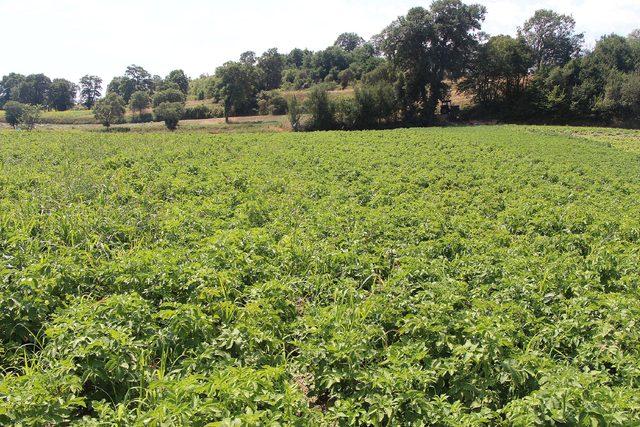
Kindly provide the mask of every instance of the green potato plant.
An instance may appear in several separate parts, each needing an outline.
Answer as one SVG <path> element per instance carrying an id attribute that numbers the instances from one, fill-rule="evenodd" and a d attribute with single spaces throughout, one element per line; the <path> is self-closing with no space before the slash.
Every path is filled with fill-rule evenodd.
<path id="1" fill-rule="evenodd" d="M 353 132 L 212 135 L 181 133 L 117 134 L 45 130 L 33 133 L 0 131 L 0 425 L 401 425 L 424 426 L 635 425 L 640 419 L 640 249 L 640 132 L 604 129 L 497 126 Z"/>

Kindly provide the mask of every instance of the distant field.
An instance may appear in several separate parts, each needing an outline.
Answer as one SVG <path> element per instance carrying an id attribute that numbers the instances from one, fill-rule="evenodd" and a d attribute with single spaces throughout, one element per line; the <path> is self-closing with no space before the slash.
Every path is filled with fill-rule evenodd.
<path id="1" fill-rule="evenodd" d="M 79 131 L 0 132 L 0 425 L 248 425 L 424 425 L 494 426 L 499 425 L 635 425 L 640 418 L 640 132 L 585 128 L 483 126 L 360 132 L 208 134 L 202 132 L 105 134 Z"/>
<path id="2" fill-rule="evenodd" d="M 98 124 L 91 110 L 79 109 L 81 110 L 55 111 L 43 111 L 41 117 L 41 123 L 51 125 L 79 125 Z M 187 102 L 187 106 L 204 105 L 214 105 L 210 100 L 196 101 L 192 100 Z M 5 112 L 0 109 L 0 122 L 5 122 Z M 128 121 L 130 121 L 133 114 L 128 110 L 124 118 Z M 151 113 L 151 109 L 147 112 Z"/>
<path id="3" fill-rule="evenodd" d="M 354 88 L 348 88 L 343 90 L 339 89 L 333 90 L 328 92 L 330 98 L 333 99 L 348 98 L 354 96 Z M 295 96 L 299 101 L 303 102 L 307 97 L 310 92 L 309 90 L 298 90 L 294 91 L 283 91 L 285 97 L 290 97 Z"/>
<path id="4" fill-rule="evenodd" d="M 91 110 L 71 110 L 61 112 L 53 111 L 43 111 L 41 118 L 42 125 L 91 125 L 98 124 Z M 335 90 L 329 92 L 329 96 L 333 99 L 347 98 L 354 96 L 354 88 L 350 88 L 343 90 Z M 458 93 L 454 89 L 452 96 L 452 101 L 456 104 L 466 107 L 471 105 L 471 101 L 468 97 Z M 308 97 L 309 90 L 301 90 L 299 91 L 284 91 L 285 97 L 296 96 L 300 101 L 304 101 Z M 188 108 L 199 105 L 215 106 L 211 99 L 205 100 L 188 100 L 186 104 Z M 144 126 L 129 123 L 124 126 L 126 126 L 148 130 L 148 129 L 159 130 L 163 127 L 159 124 L 148 124 Z M 183 127 L 190 129 L 202 129 L 202 123 L 196 123 L 202 121 L 197 121 Z M 5 123 L 4 111 L 0 110 L 0 123 Z M 131 120 L 132 113 L 127 111 L 126 118 L 127 122 Z M 237 119 L 246 123 L 245 117 L 241 117 Z M 264 119 L 257 120 L 252 118 L 249 121 L 264 121 Z M 183 124 L 193 121 L 182 121 Z M 285 122 L 279 118 L 278 122 Z M 204 127 L 208 127 L 205 123 Z"/>
<path id="5" fill-rule="evenodd" d="M 69 110 L 67 111 L 43 111 L 41 117 L 41 122 L 48 124 L 93 124 L 97 123 L 92 111 L 88 110 Z M 5 112 L 0 109 L 0 121 L 5 122 Z"/>
<path id="6" fill-rule="evenodd" d="M 291 129 L 286 116 L 249 116 L 245 117 L 237 117 L 231 118 L 229 125 L 222 119 L 182 120 L 178 128 L 175 132 L 180 133 L 200 132 L 215 133 L 282 132 Z M 108 131 L 117 133 L 124 132 L 146 133 L 169 132 L 166 128 L 163 122 L 152 122 L 148 123 L 128 123 L 111 126 Z M 108 130 L 103 126 L 98 124 L 41 124 L 37 126 L 39 130 L 49 131 L 53 130 L 60 131 L 64 130 L 73 131 L 82 131 L 103 133 Z M 4 126 L 0 123 L 0 129 Z"/>

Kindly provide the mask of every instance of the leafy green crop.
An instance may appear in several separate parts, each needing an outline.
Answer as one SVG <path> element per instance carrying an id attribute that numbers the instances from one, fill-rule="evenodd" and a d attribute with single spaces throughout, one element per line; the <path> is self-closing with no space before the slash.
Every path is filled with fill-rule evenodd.
<path id="1" fill-rule="evenodd" d="M 209 135 L 203 134 L 107 134 L 72 132 L 0 132 L 0 425 L 321 425 L 582 426 L 633 425 L 640 422 L 640 172 L 639 132 L 507 126 L 341 133 Z"/>

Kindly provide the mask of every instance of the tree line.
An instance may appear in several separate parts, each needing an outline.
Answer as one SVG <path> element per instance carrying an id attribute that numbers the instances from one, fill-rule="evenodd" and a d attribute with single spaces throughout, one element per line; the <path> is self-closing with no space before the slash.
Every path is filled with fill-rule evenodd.
<path id="1" fill-rule="evenodd" d="M 106 86 L 106 97 L 101 99 L 102 79 L 86 75 L 77 85 L 63 79 L 50 80 L 42 74 L 26 76 L 11 73 L 0 81 L 0 108 L 11 101 L 60 110 L 72 108 L 76 100 L 86 108 L 94 108 L 97 117 L 106 125 L 122 120 L 127 106 L 135 113 L 133 120 L 164 120 L 170 128 L 180 119 L 259 114 L 289 114 L 294 129 L 344 129 L 433 124 L 437 119 L 438 108 L 449 101 L 453 90 L 473 98 L 475 105 L 462 113 L 470 117 L 508 120 L 577 121 L 637 124 L 640 113 L 640 29 L 627 36 L 613 34 L 602 37 L 592 49 L 585 49 L 583 35 L 576 32 L 574 18 L 548 10 L 540 10 L 520 26 L 515 37 L 504 35 L 490 36 L 481 31 L 487 8 L 476 4 L 467 5 L 458 0 L 435 0 L 429 8 L 417 7 L 395 20 L 369 41 L 354 33 L 342 33 L 331 46 L 319 51 L 296 49 L 284 54 L 273 48 L 260 55 L 249 51 L 217 68 L 214 73 L 190 80 L 182 70 L 175 70 L 164 78 L 152 75 L 142 67 L 133 64 Z M 186 97 L 202 100 L 209 99 L 221 106 L 219 112 L 203 105 L 185 109 Z M 327 92 L 331 89 L 354 87 L 354 97 L 332 99 Z M 304 102 L 294 94 L 306 90 Z M 145 113 L 153 105 L 154 115 Z"/>
<path id="2" fill-rule="evenodd" d="M 102 79 L 96 76 L 87 75 L 82 78 L 78 84 L 62 78 L 51 79 L 44 74 L 34 74 L 26 76 L 16 73 L 11 73 L 2 77 L 0 81 L 0 108 L 4 108 L 5 104 L 12 101 L 30 105 L 37 105 L 50 110 L 65 111 L 71 109 L 79 102 L 87 108 L 91 108 L 101 95 L 102 87 Z"/>

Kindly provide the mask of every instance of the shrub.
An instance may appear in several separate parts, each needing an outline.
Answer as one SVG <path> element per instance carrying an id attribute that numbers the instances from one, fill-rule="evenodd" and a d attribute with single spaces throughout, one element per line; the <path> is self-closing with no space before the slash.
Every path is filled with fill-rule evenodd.
<path id="1" fill-rule="evenodd" d="M 155 119 L 152 113 L 145 112 L 140 114 L 136 116 L 132 116 L 131 119 L 131 123 L 146 123 L 151 122 Z"/>
<path id="2" fill-rule="evenodd" d="M 355 89 L 355 101 L 358 111 L 358 116 L 357 123 L 359 127 L 366 128 L 373 127 L 376 123 L 378 114 L 377 107 L 377 100 L 371 86 L 362 86 Z"/>
<path id="3" fill-rule="evenodd" d="M 301 124 L 302 112 L 300 104 L 296 96 L 290 98 L 288 105 L 288 113 L 289 121 L 294 132 L 298 132 L 301 128 Z"/>
<path id="4" fill-rule="evenodd" d="M 329 91 L 333 91 L 339 88 L 336 82 L 332 80 L 329 81 L 326 81 L 318 84 L 317 87 L 321 88 L 322 90 Z"/>
<path id="5" fill-rule="evenodd" d="M 154 113 L 156 117 L 159 121 L 164 121 L 167 128 L 172 131 L 176 129 L 185 112 L 183 103 L 179 102 L 163 102 L 154 108 Z"/>
<path id="6" fill-rule="evenodd" d="M 309 74 L 308 70 L 302 69 L 297 69 L 293 68 L 284 70 L 283 74 L 282 83 L 282 87 L 288 89 L 298 90 L 310 88 L 313 84 L 313 80 Z"/>
<path id="7" fill-rule="evenodd" d="M 18 124 L 23 113 L 24 109 L 27 105 L 14 101 L 9 101 L 4 105 L 5 115 L 5 119 L 8 124 L 15 128 Z"/>
<path id="8" fill-rule="evenodd" d="M 622 86 L 621 91 L 621 95 L 622 101 L 626 108 L 630 110 L 631 114 L 635 115 L 636 117 L 640 116 L 640 74 L 636 73 L 628 76 Z"/>
<path id="9" fill-rule="evenodd" d="M 377 126 L 383 122 L 392 120 L 398 108 L 394 89 L 390 84 L 381 82 L 374 85 L 368 86 L 361 86 L 355 89 L 355 99 L 358 109 L 358 120 L 357 125 L 361 128 L 369 128 Z"/>
<path id="10" fill-rule="evenodd" d="M 278 95 L 273 97 L 270 104 L 270 114 L 275 115 L 282 115 L 287 113 L 288 104 L 286 99 L 282 95 L 278 93 Z"/>
<path id="11" fill-rule="evenodd" d="M 188 120 L 204 119 L 208 119 L 213 117 L 213 112 L 207 105 L 201 104 L 191 107 L 187 107 L 184 112 L 183 119 Z"/>
<path id="12" fill-rule="evenodd" d="M 263 91 L 258 94 L 257 101 L 258 107 L 258 111 L 260 115 L 282 115 L 287 113 L 287 101 L 284 97 L 280 91 Z"/>
<path id="13" fill-rule="evenodd" d="M 19 120 L 19 124 L 20 128 L 26 130 L 30 131 L 34 129 L 37 123 L 39 123 L 40 118 L 41 114 L 41 110 L 39 106 L 33 105 L 25 105 Z"/>
<path id="14" fill-rule="evenodd" d="M 102 99 L 96 102 L 93 110 L 95 118 L 106 127 L 109 127 L 111 124 L 124 122 L 125 106 L 125 102 L 123 98 L 115 93 L 112 92 L 108 94 Z"/>
<path id="15" fill-rule="evenodd" d="M 360 115 L 358 105 L 354 99 L 350 98 L 342 98 L 335 103 L 335 120 L 337 125 L 344 130 L 349 130 L 354 129 L 358 126 Z"/>
<path id="16" fill-rule="evenodd" d="M 323 86 L 316 86 L 311 91 L 305 103 L 306 110 L 310 116 L 310 120 L 308 125 L 311 130 L 330 130 L 334 126 L 333 113 L 333 108 L 329 100 L 327 89 Z"/>
<path id="17" fill-rule="evenodd" d="M 132 94 L 129 105 L 132 112 L 138 111 L 139 115 L 142 116 L 143 111 L 148 108 L 149 108 L 150 104 L 150 98 L 148 92 L 144 91 L 137 91 Z"/>
<path id="18" fill-rule="evenodd" d="M 338 79 L 342 88 L 342 89 L 346 89 L 354 78 L 354 74 L 352 70 L 351 69 L 347 69 L 339 72 L 338 77 Z"/>
<path id="19" fill-rule="evenodd" d="M 211 107 L 210 107 L 212 118 L 223 118 L 224 116 L 224 107 L 218 104 L 216 104 Z"/>
<path id="20" fill-rule="evenodd" d="M 100 132 L 105 133 L 126 133 L 131 132 L 131 128 L 129 127 L 117 127 L 113 128 L 102 128 L 98 131 Z"/>
<path id="21" fill-rule="evenodd" d="M 168 89 L 163 91 L 156 93 L 153 98 L 153 108 L 157 107 L 163 103 L 185 103 L 185 96 L 180 90 L 174 89 Z"/>

